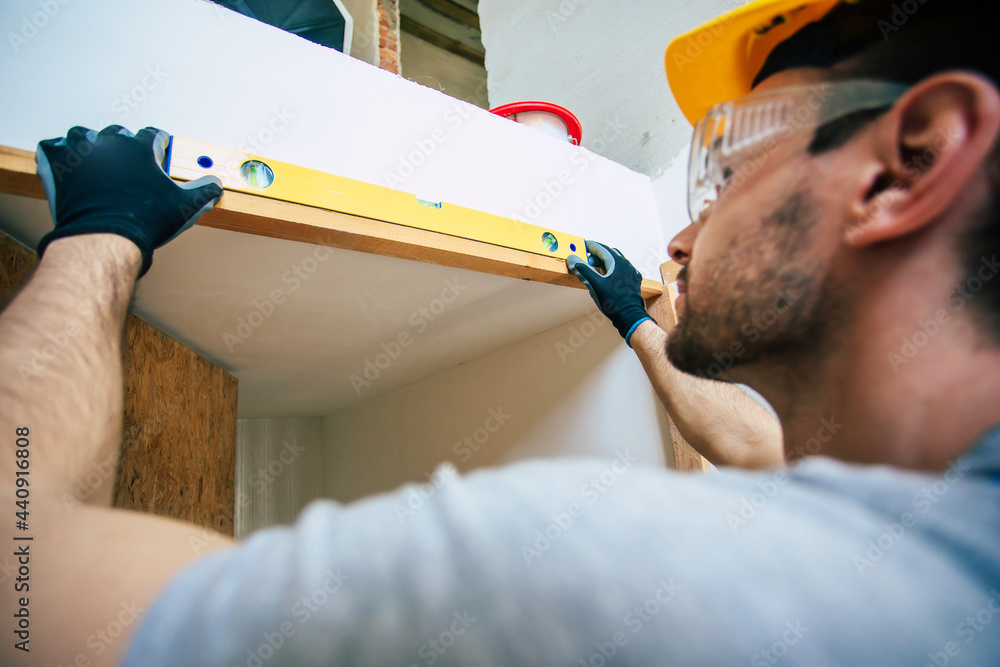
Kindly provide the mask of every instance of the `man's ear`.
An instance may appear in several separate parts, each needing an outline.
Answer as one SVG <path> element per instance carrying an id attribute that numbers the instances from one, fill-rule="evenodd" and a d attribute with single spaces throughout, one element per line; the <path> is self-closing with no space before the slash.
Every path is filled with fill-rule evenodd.
<path id="1" fill-rule="evenodd" d="M 950 71 L 928 78 L 913 87 L 895 103 L 892 109 L 876 121 L 872 130 L 873 150 L 868 168 L 858 172 L 863 179 L 851 207 L 850 222 L 845 230 L 846 242 L 856 246 L 864 246 L 907 235 L 938 219 L 950 208 L 991 154 L 1000 132 L 1000 93 L 992 81 L 976 73 L 961 71 Z"/>

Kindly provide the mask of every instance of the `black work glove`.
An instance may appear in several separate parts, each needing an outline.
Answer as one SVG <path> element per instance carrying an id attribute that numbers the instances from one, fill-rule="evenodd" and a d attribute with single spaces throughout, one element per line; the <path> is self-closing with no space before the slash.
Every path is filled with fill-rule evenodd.
<path id="1" fill-rule="evenodd" d="M 177 184 L 163 171 L 170 134 L 152 127 L 144 128 L 135 136 L 121 126 L 112 125 L 99 132 L 78 126 L 70 129 L 66 137 L 41 141 L 36 152 L 37 172 L 43 183 L 56 228 L 41 239 L 37 250 L 40 258 L 51 241 L 70 236 L 95 233 L 113 233 L 129 239 L 139 247 L 143 261 L 139 277 L 145 274 L 151 265 L 153 251 L 190 227 L 219 201 L 223 191 L 218 177 L 209 176 L 184 184 Z"/>
<path id="2" fill-rule="evenodd" d="M 646 311 L 640 288 L 642 276 L 618 249 L 611 249 L 597 242 L 586 240 L 586 248 L 599 262 L 598 266 L 604 270 L 604 276 L 590 267 L 587 262 L 574 255 L 570 255 L 566 261 L 568 270 L 575 275 L 584 283 L 603 314 L 608 317 L 630 347 L 629 339 L 640 323 L 646 320 L 653 320 Z"/>

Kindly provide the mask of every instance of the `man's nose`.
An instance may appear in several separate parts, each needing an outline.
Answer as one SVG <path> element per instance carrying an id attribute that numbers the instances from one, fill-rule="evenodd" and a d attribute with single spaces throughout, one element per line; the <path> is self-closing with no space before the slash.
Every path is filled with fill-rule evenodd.
<path id="1" fill-rule="evenodd" d="M 672 259 L 684 266 L 690 259 L 693 245 L 698 233 L 700 224 L 696 223 L 691 223 L 683 230 L 672 239 L 668 247 L 668 252 Z"/>

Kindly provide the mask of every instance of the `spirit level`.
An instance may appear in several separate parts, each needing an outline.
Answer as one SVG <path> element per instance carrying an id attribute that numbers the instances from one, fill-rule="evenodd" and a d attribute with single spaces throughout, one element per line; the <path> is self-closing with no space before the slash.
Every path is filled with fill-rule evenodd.
<path id="1" fill-rule="evenodd" d="M 175 136 L 171 138 L 166 171 L 172 178 L 192 180 L 211 174 L 220 178 L 224 188 L 432 231 L 563 259 L 574 253 L 586 258 L 585 239 L 516 220 L 443 202 L 423 200 L 413 194 L 357 180 Z"/>

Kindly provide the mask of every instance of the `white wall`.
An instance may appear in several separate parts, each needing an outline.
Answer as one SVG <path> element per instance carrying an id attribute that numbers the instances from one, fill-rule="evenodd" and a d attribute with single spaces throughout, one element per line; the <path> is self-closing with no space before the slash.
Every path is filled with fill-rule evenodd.
<path id="1" fill-rule="evenodd" d="M 690 223 L 690 218 L 687 206 L 688 178 L 688 162 L 690 146 L 690 142 L 674 157 L 672 162 L 660 176 L 652 182 L 654 196 L 657 206 L 665 240 L 668 245 L 670 240 Z"/>
<path id="2" fill-rule="evenodd" d="M 566 106 L 580 118 L 584 127 L 583 145 L 632 169 L 656 178 L 666 171 L 672 159 L 690 139 L 690 127 L 672 98 L 665 76 L 664 55 L 667 44 L 674 38 L 745 2 L 741 0 L 608 0 L 599 2 L 580 0 L 547 0 L 533 4 L 509 0 L 480 0 L 479 7 L 492 105 L 527 99 L 540 99 Z"/>
<path id="3" fill-rule="evenodd" d="M 635 356 L 612 327 L 595 309 L 594 313 L 488 355 L 355 406 L 328 415 L 323 421 L 327 494 L 343 502 L 397 486 L 406 481 L 427 482 L 438 465 L 449 461 L 460 471 L 527 458 L 595 456 L 614 457 L 616 451 L 628 448 L 645 463 L 673 465 L 665 414 Z"/>
<path id="4" fill-rule="evenodd" d="M 745 4 L 745 0 L 705 0 L 693 3 L 674 0 L 608 0 L 600 3 L 570 0 L 523 3 L 506 0 L 481 0 L 479 4 L 491 106 L 531 98 L 562 104 L 578 116 L 583 124 L 583 147 L 651 177 L 666 242 L 688 225 L 686 177 L 691 128 L 674 101 L 665 76 L 664 55 L 668 43 L 674 38 L 735 7 Z M 666 253 L 656 252 L 658 260 L 666 261 Z"/>
<path id="5" fill-rule="evenodd" d="M 324 495 L 322 418 L 244 419 L 237 421 L 235 537 L 241 538 L 257 530 L 276 524 L 289 524 L 309 501 Z"/>

